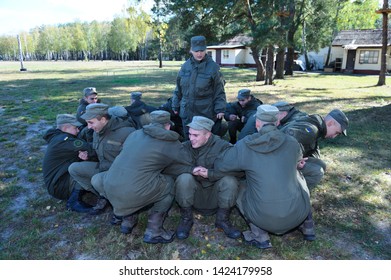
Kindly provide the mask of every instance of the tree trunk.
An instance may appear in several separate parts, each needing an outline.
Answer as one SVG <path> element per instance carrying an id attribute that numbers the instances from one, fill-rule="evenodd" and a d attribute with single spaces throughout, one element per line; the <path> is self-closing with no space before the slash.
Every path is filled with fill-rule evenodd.
<path id="1" fill-rule="evenodd" d="M 270 45 L 267 50 L 266 70 L 265 83 L 265 85 L 272 85 L 273 83 L 274 65 L 274 47 Z"/>
<path id="2" fill-rule="evenodd" d="M 293 71 L 294 55 L 294 49 L 293 47 L 289 47 L 287 51 L 286 64 L 286 70 L 285 75 L 293 75 Z"/>
<path id="3" fill-rule="evenodd" d="M 388 26 L 388 15 L 387 11 L 389 6 L 387 0 L 383 0 L 383 10 L 382 35 L 382 42 L 381 63 L 381 67 L 378 81 L 377 86 L 381 86 L 386 84 L 386 80 L 387 62 L 387 56 Z"/>
<path id="4" fill-rule="evenodd" d="M 284 75 L 285 59 L 285 49 L 280 47 L 277 53 L 276 60 L 276 72 L 275 79 L 284 79 Z"/>
<path id="5" fill-rule="evenodd" d="M 252 55 L 253 58 L 255 62 L 257 71 L 256 77 L 256 81 L 261 81 L 265 79 L 265 75 L 264 71 L 265 71 L 262 61 L 260 59 L 259 55 L 259 51 L 257 47 L 251 47 Z"/>

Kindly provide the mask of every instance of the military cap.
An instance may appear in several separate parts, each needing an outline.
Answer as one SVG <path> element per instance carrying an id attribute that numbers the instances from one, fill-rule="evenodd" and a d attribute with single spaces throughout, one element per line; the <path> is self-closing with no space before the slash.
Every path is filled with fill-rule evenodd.
<path id="1" fill-rule="evenodd" d="M 187 126 L 193 129 L 198 130 L 206 130 L 211 131 L 214 124 L 214 121 L 208 118 L 201 116 L 194 116 L 191 123 L 190 122 Z"/>
<path id="2" fill-rule="evenodd" d="M 251 93 L 251 90 L 249 89 L 242 89 L 238 91 L 238 94 L 237 99 L 241 100 L 250 97 Z"/>
<path id="3" fill-rule="evenodd" d="M 88 87 L 84 89 L 83 92 L 84 96 L 87 97 L 93 94 L 97 94 L 96 88 L 92 87 Z"/>
<path id="4" fill-rule="evenodd" d="M 155 110 L 157 111 L 152 111 L 150 114 L 151 119 L 151 123 L 165 124 L 168 123 L 171 125 L 175 125 L 174 124 L 170 119 L 170 115 L 171 116 L 169 112 L 161 110 Z"/>
<path id="5" fill-rule="evenodd" d="M 279 101 L 271 105 L 277 107 L 279 111 L 289 111 L 294 107 L 291 104 L 285 101 Z"/>
<path id="6" fill-rule="evenodd" d="M 257 107 L 257 111 L 255 115 L 257 119 L 262 120 L 260 121 L 268 122 L 272 123 L 277 121 L 278 119 L 278 117 L 277 116 L 279 111 L 277 107 L 271 105 L 263 104 Z"/>
<path id="7" fill-rule="evenodd" d="M 56 122 L 57 126 L 65 124 L 69 124 L 78 127 L 82 125 L 79 121 L 78 122 L 75 116 L 70 114 L 58 114 L 56 118 Z"/>
<path id="8" fill-rule="evenodd" d="M 87 105 L 86 110 L 86 112 L 80 117 L 86 120 L 89 120 L 97 117 L 98 116 L 108 115 L 108 110 L 109 106 L 105 104 L 101 103 L 95 103 Z"/>
<path id="9" fill-rule="evenodd" d="M 136 100 L 140 100 L 142 96 L 142 93 L 140 92 L 131 92 L 131 99 Z"/>
<path id="10" fill-rule="evenodd" d="M 126 116 L 128 113 L 126 109 L 122 106 L 113 106 L 108 109 L 108 114 L 112 116 L 119 117 L 121 118 Z"/>
<path id="11" fill-rule="evenodd" d="M 191 50 L 196 52 L 199 51 L 205 51 L 206 49 L 206 40 L 204 36 L 195 36 L 191 38 Z"/>
<path id="12" fill-rule="evenodd" d="M 329 115 L 338 122 L 341 126 L 342 134 L 345 136 L 347 136 L 347 130 L 349 123 L 349 121 L 345 114 L 340 110 L 338 109 L 332 109 L 334 110 L 330 111 L 328 115 Z"/>

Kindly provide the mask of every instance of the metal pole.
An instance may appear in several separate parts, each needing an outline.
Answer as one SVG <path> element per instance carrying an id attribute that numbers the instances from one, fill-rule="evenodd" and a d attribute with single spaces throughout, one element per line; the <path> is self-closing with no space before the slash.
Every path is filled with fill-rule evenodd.
<path id="1" fill-rule="evenodd" d="M 27 71 L 27 69 L 23 67 L 23 59 L 22 48 L 20 38 L 18 34 L 17 36 L 19 51 L 21 66 L 20 71 Z"/>

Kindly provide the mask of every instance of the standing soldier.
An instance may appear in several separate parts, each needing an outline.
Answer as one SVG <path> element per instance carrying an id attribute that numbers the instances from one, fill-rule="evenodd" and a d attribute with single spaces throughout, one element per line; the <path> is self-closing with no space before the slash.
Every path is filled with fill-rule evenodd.
<path id="1" fill-rule="evenodd" d="M 189 124 L 194 116 L 204 116 L 214 121 L 214 125 L 211 132 L 222 137 L 225 133 L 227 129 L 223 129 L 222 119 L 223 119 L 226 106 L 226 96 L 224 88 L 224 80 L 220 72 L 220 68 L 206 52 L 206 40 L 204 36 L 195 36 L 191 38 L 191 51 L 192 56 L 183 64 L 178 74 L 176 82 L 176 88 L 173 94 L 172 106 L 175 114 L 179 113 L 183 123 L 185 138 L 188 139 L 188 129 L 187 124 Z"/>

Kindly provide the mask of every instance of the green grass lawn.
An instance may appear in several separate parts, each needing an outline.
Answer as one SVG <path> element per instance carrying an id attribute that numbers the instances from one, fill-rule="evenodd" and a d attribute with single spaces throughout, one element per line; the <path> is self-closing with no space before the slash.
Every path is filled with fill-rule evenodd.
<path id="1" fill-rule="evenodd" d="M 91 86 L 96 87 L 103 102 L 112 105 L 129 105 L 131 91 L 141 91 L 145 102 L 156 106 L 164 103 L 171 95 L 175 87 L 175 81 L 181 62 L 163 62 L 163 68 L 158 69 L 158 62 L 137 62 L 92 61 L 88 62 L 25 62 L 24 66 L 29 71 L 20 73 L 20 62 L 0 62 L 0 220 L 0 259 L 221 259 L 318 259 L 391 259 L 391 131 L 391 86 L 376 87 L 378 76 L 349 75 L 326 73 L 298 73 L 283 80 L 276 80 L 273 86 L 266 86 L 261 82 L 255 82 L 255 71 L 250 69 L 223 68 L 228 101 L 234 101 L 239 88 L 250 88 L 255 96 L 265 103 L 273 103 L 280 100 L 291 101 L 299 109 L 308 113 L 324 115 L 333 108 L 341 108 L 351 120 L 347 136 L 321 142 L 322 157 L 328 165 L 327 172 L 320 185 L 311 192 L 317 235 L 317 240 L 313 242 L 303 241 L 301 234 L 296 230 L 283 236 L 270 236 L 274 248 L 264 251 L 250 247 L 239 240 L 230 240 L 214 229 L 214 217 L 197 216 L 190 238 L 163 245 L 152 245 L 141 242 L 146 224 L 146 213 L 142 214 L 138 225 L 131 235 L 122 235 L 117 227 L 109 225 L 110 212 L 94 217 L 66 211 L 65 202 L 57 201 L 48 195 L 43 185 L 41 164 L 46 147 L 41 135 L 53 124 L 58 113 L 75 113 L 83 88 Z M 164 227 L 174 229 L 179 220 L 179 209 L 174 204 Z M 248 229 L 238 213 L 234 211 L 232 217 L 236 225 L 242 230 Z M 386 83 L 391 83 L 389 76 Z"/>

